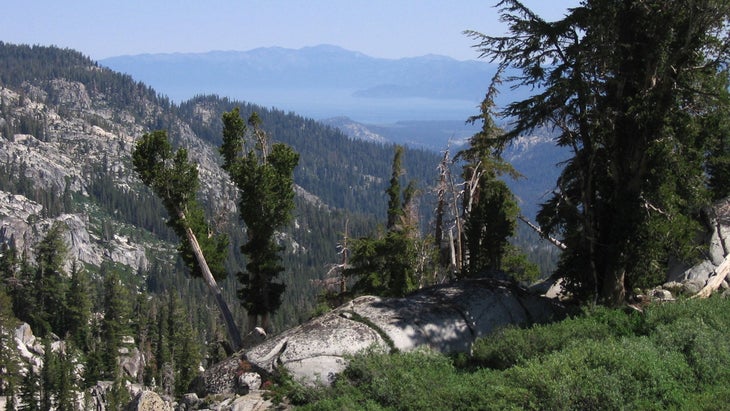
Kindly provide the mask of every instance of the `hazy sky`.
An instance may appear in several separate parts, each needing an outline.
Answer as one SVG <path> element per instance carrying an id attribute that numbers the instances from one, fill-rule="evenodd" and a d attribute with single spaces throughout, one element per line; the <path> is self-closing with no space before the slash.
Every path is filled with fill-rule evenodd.
<path id="1" fill-rule="evenodd" d="M 0 15 L 0 40 L 9 43 L 51 45 L 77 50 L 95 59 L 127 54 L 184 52 L 201 52 L 215 50 L 248 50 L 259 47 L 278 46 L 293 48 L 323 44 L 333 44 L 375 57 L 394 58 L 436 54 L 451 56 L 459 60 L 476 59 L 478 54 L 470 47 L 474 42 L 462 34 L 462 30 L 471 29 L 490 34 L 501 34 L 504 30 L 494 7 L 497 0 L 270 0 L 27 0 L 5 0 Z M 548 20 L 561 18 L 567 8 L 578 4 L 578 0 L 524 0 L 523 3 Z"/>

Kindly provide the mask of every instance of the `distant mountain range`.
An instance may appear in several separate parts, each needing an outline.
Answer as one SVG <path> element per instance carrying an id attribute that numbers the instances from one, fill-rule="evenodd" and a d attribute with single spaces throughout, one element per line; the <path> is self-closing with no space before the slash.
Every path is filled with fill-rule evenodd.
<path id="1" fill-rule="evenodd" d="M 214 51 L 201 53 L 148 54 L 107 58 L 99 62 L 116 71 L 127 73 L 177 102 L 183 101 L 198 95 L 212 93 L 265 106 L 270 106 L 319 119 L 341 116 L 348 116 L 358 121 L 373 123 L 390 123 L 401 120 L 466 120 L 469 116 L 474 115 L 494 72 L 494 66 L 480 61 L 458 61 L 448 57 L 433 55 L 399 59 L 376 58 L 330 45 L 321 45 L 299 49 L 289 49 L 277 47 L 261 48 L 245 51 Z"/>
<path id="2" fill-rule="evenodd" d="M 276 47 L 260 48 L 247 51 L 214 51 L 203 53 L 148 54 L 108 58 L 98 63 L 130 75 L 176 101 L 186 101 L 194 96 L 214 94 L 266 107 L 270 106 L 316 119 L 343 132 L 354 139 L 384 144 L 395 143 L 437 152 L 450 148 L 453 154 L 461 149 L 468 138 L 478 131 L 480 124 L 466 124 L 467 119 L 478 112 L 478 105 L 488 87 L 494 72 L 494 66 L 482 61 L 459 61 L 448 57 L 432 55 L 399 59 L 383 59 L 329 45 L 296 49 Z M 547 191 L 553 188 L 560 170 L 554 165 L 566 158 L 565 150 L 555 146 L 548 132 L 539 130 L 531 136 L 523 137 L 506 150 L 504 155 L 526 178 L 509 184 L 520 200 L 524 214 L 533 218 Z M 499 95 L 499 104 L 525 97 L 524 92 L 510 90 Z"/>

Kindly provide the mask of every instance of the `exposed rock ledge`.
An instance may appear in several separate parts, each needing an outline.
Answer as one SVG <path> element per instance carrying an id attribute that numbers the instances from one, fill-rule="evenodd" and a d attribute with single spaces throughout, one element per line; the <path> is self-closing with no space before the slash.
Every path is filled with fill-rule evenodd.
<path id="1" fill-rule="evenodd" d="M 332 311 L 274 337 L 207 370 L 194 389 L 200 397 L 215 393 L 245 392 L 237 377 L 251 368 L 264 374 L 272 373 L 281 366 L 296 379 L 306 384 L 330 384 L 335 375 L 345 369 L 347 356 L 372 348 L 388 351 L 410 351 L 424 346 L 445 353 L 469 351 L 476 338 L 482 337 L 498 328 L 509 325 L 523 325 L 553 321 L 565 317 L 565 308 L 554 300 L 529 294 L 507 283 L 486 279 L 474 279 L 425 289 L 406 298 L 382 298 L 370 296 L 360 297 Z"/>

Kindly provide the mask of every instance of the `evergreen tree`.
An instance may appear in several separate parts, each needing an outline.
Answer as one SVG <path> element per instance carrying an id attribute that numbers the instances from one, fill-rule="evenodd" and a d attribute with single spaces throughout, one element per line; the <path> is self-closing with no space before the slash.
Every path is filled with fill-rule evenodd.
<path id="1" fill-rule="evenodd" d="M 708 164 L 709 184 L 711 191 L 713 200 L 720 200 L 730 196 L 730 104 L 715 106 L 712 112 L 708 114 L 701 128 L 704 131 L 710 133 L 709 153 Z M 727 84 L 725 88 L 730 88 L 730 78 L 726 78 Z"/>
<path id="2" fill-rule="evenodd" d="M 389 196 L 386 233 L 377 237 L 363 237 L 354 241 L 352 248 L 351 266 L 345 270 L 345 275 L 358 278 L 352 289 L 356 293 L 369 293 L 387 296 L 404 296 L 418 287 L 416 268 L 418 255 L 417 245 L 420 241 L 417 226 L 417 213 L 414 202 L 416 192 L 415 183 L 411 180 L 404 190 L 400 189 L 400 180 L 404 172 L 402 165 L 403 147 L 396 146 L 392 164 L 391 182 L 385 193 Z"/>
<path id="3" fill-rule="evenodd" d="M 20 408 L 20 404 L 17 403 L 15 383 L 14 380 L 8 380 L 7 384 L 6 395 L 6 402 L 5 411 L 14 411 Z"/>
<path id="4" fill-rule="evenodd" d="M 59 377 L 57 357 L 53 353 L 50 341 L 47 337 L 43 342 L 44 348 L 43 364 L 41 369 L 40 382 L 40 405 L 43 410 L 51 410 L 54 406 L 54 396 L 56 383 Z"/>
<path id="5" fill-rule="evenodd" d="M 168 331 L 169 349 L 173 362 L 173 367 L 175 376 L 174 381 L 174 394 L 181 395 L 187 392 L 188 386 L 197 375 L 201 360 L 200 348 L 197 342 L 197 335 L 188 314 L 185 309 L 180 303 L 179 298 L 173 291 L 169 296 L 168 321 Z"/>
<path id="6" fill-rule="evenodd" d="M 163 383 L 162 370 L 166 367 L 170 365 L 172 361 L 172 357 L 170 352 L 169 335 L 165 326 L 166 320 L 169 315 L 167 312 L 167 307 L 160 307 L 157 320 L 156 344 L 155 357 L 157 379 L 161 385 Z"/>
<path id="7" fill-rule="evenodd" d="M 502 178 L 506 176 L 519 178 L 517 171 L 502 159 L 501 154 L 504 142 L 499 139 L 503 131 L 495 124 L 493 111 L 499 76 L 498 72 L 481 106 L 482 113 L 469 119 L 471 123 L 482 121 L 482 129 L 470 138 L 468 147 L 457 154 L 454 161 L 464 160 L 463 173 L 464 183 L 462 212 L 463 216 L 463 241 L 466 246 L 462 257 L 464 274 L 472 276 L 502 270 L 502 258 L 506 252 L 509 238 L 514 235 L 518 211 L 518 207 L 513 195 Z"/>
<path id="8" fill-rule="evenodd" d="M 90 327 L 91 333 L 91 340 L 88 351 L 85 354 L 85 364 L 83 376 L 83 388 L 89 388 L 105 378 L 104 361 L 104 356 L 105 350 L 102 343 L 101 330 L 101 322 L 93 319 Z"/>
<path id="9" fill-rule="evenodd" d="M 101 341 L 102 377 L 111 380 L 116 379 L 119 372 L 119 365 L 118 358 L 121 345 L 122 337 L 129 335 L 131 330 L 129 326 L 130 312 L 127 291 L 121 282 L 117 272 L 112 269 L 105 273 L 104 278 L 103 303 L 103 317 L 101 321 Z"/>
<path id="10" fill-rule="evenodd" d="M 66 310 L 66 289 L 67 285 L 64 267 L 67 255 L 67 246 L 63 237 L 65 226 L 61 223 L 55 222 L 42 240 L 36 247 L 36 272 L 33 284 L 35 292 L 34 304 L 36 304 L 31 315 L 31 326 L 38 335 L 45 336 L 50 332 L 54 332 L 60 335 L 64 335 L 66 330 L 64 315 L 58 315 Z"/>
<path id="11" fill-rule="evenodd" d="M 239 273 L 239 280 L 243 286 L 238 293 L 249 315 L 249 329 L 255 327 L 260 317 L 263 329 L 270 329 L 270 315 L 281 306 L 281 296 L 285 289 L 285 284 L 273 281 L 284 270 L 279 253 L 284 250 L 275 237 L 276 230 L 283 228 L 291 222 L 294 205 L 293 173 L 299 161 L 299 155 L 290 147 L 281 143 L 271 144 L 266 133 L 261 128 L 260 119 L 255 112 L 248 119 L 248 128 L 242 120 L 239 108 L 223 114 L 223 141 L 220 151 L 223 157 L 223 166 L 240 191 L 239 213 L 246 227 L 247 241 L 240 249 L 248 258 L 245 272 Z"/>
<path id="12" fill-rule="evenodd" d="M 0 285 L 9 286 L 9 283 L 17 277 L 18 265 L 18 259 L 16 247 L 10 245 L 6 242 L 2 242 L 0 245 Z"/>
<path id="13" fill-rule="evenodd" d="M 36 315 L 35 312 L 37 306 L 36 299 L 36 293 L 34 285 L 34 281 L 36 274 L 36 269 L 29 261 L 25 252 L 20 259 L 17 275 L 17 280 L 9 290 L 10 295 L 13 303 L 13 312 L 19 320 L 32 324 Z"/>
<path id="14" fill-rule="evenodd" d="M 66 346 L 59 345 L 57 352 L 53 350 L 51 341 L 48 339 L 44 339 L 44 347 L 43 366 L 41 370 L 40 381 L 41 390 L 40 400 L 41 408 L 45 410 L 54 409 L 60 411 L 72 411 L 75 409 L 73 393 L 76 388 L 76 384 L 70 344 Z"/>
<path id="15" fill-rule="evenodd" d="M 139 293 L 136 299 L 132 312 L 132 318 L 136 319 L 132 323 L 134 338 L 137 343 L 139 351 L 147 360 L 144 367 L 139 373 L 138 382 L 142 383 L 146 385 L 150 385 L 152 375 L 147 375 L 152 369 L 151 364 L 153 361 L 152 340 L 155 323 L 155 314 L 152 310 L 149 293 Z"/>
<path id="16" fill-rule="evenodd" d="M 225 278 L 226 274 L 224 262 L 228 249 L 228 238 L 224 235 L 211 235 L 201 206 L 196 198 L 199 184 L 197 167 L 188 161 L 187 150 L 181 148 L 174 152 L 165 131 L 156 131 L 145 135 L 137 142 L 132 154 L 134 168 L 144 184 L 151 188 L 162 201 L 169 215 L 168 223 L 175 231 L 181 241 L 178 249 L 185 262 L 192 270 L 193 276 L 202 277 L 213 294 L 223 317 L 233 346 L 237 349 L 241 347 L 241 337 L 230 310 L 223 297 L 216 280 Z"/>
<path id="17" fill-rule="evenodd" d="M 501 114 L 513 121 L 511 130 L 501 137 L 504 142 L 544 125 L 558 130 L 557 144 L 571 148 L 573 156 L 566 162 L 554 194 L 542 207 L 537 219 L 546 233 L 561 235 L 567 248 L 561 257 L 559 269 L 574 296 L 613 305 L 623 303 L 627 290 L 663 281 L 670 257 L 692 261 L 701 249 L 694 243 L 702 207 L 708 206 L 707 157 L 710 148 L 727 129 L 712 130 L 704 127 L 719 113 L 727 113 L 728 99 L 727 65 L 730 40 L 728 35 L 730 4 L 723 0 L 654 0 L 644 1 L 586 0 L 557 22 L 546 22 L 517 0 L 502 0 L 502 17 L 509 25 L 510 35 L 496 37 L 470 32 L 483 56 L 498 62 L 502 69 L 513 68 L 517 74 L 509 78 L 513 86 L 529 86 L 538 93 L 508 105 Z"/>
<path id="18" fill-rule="evenodd" d="M 67 335 L 75 346 L 79 347 L 83 352 L 89 352 L 91 336 L 90 322 L 92 306 L 91 295 L 91 288 L 88 278 L 84 269 L 74 262 L 72 266 L 70 284 L 66 294 L 67 310 L 65 315 Z"/>
<path id="19" fill-rule="evenodd" d="M 0 394 L 7 396 L 14 400 L 15 390 L 19 382 L 19 371 L 17 354 L 15 349 L 14 332 L 18 323 L 12 312 L 12 302 L 3 285 L 0 283 Z"/>
<path id="20" fill-rule="evenodd" d="M 59 363 L 59 368 L 58 372 L 59 378 L 56 383 L 56 403 L 58 411 L 73 411 L 76 409 L 75 400 L 75 394 L 80 386 L 76 376 L 74 364 L 74 356 L 75 350 L 72 343 L 67 343 L 63 349 L 57 354 Z"/>
<path id="21" fill-rule="evenodd" d="M 387 221 L 386 229 L 390 231 L 394 229 L 396 225 L 401 222 L 401 219 L 404 215 L 401 197 L 402 195 L 400 183 L 401 178 L 404 172 L 402 166 L 403 147 L 398 144 L 395 148 L 395 152 L 392 163 L 392 171 L 389 185 L 386 191 L 388 198 Z"/>
<path id="22" fill-rule="evenodd" d="M 40 398 L 41 400 L 41 385 L 39 376 L 35 374 L 32 370 L 29 370 L 23 378 L 19 390 L 19 410 L 26 411 L 44 411 L 49 409 L 41 407 Z"/>

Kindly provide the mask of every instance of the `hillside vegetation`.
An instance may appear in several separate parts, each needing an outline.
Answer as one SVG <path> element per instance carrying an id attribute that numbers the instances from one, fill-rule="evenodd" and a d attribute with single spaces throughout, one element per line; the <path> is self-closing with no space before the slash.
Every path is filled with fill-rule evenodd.
<path id="1" fill-rule="evenodd" d="M 305 410 L 424 410 L 429 409 L 480 410 L 579 410 L 662 409 L 707 410 L 726 409 L 730 396 L 726 383 L 730 377 L 730 298 L 715 297 L 707 300 L 685 300 L 648 307 L 643 313 L 598 307 L 586 308 L 580 315 L 549 325 L 541 325 L 526 329 L 507 328 L 475 343 L 471 357 L 459 356 L 450 357 L 426 351 L 394 354 L 371 353 L 355 357 L 330 389 L 307 389 L 285 380 L 281 392 Z"/>

